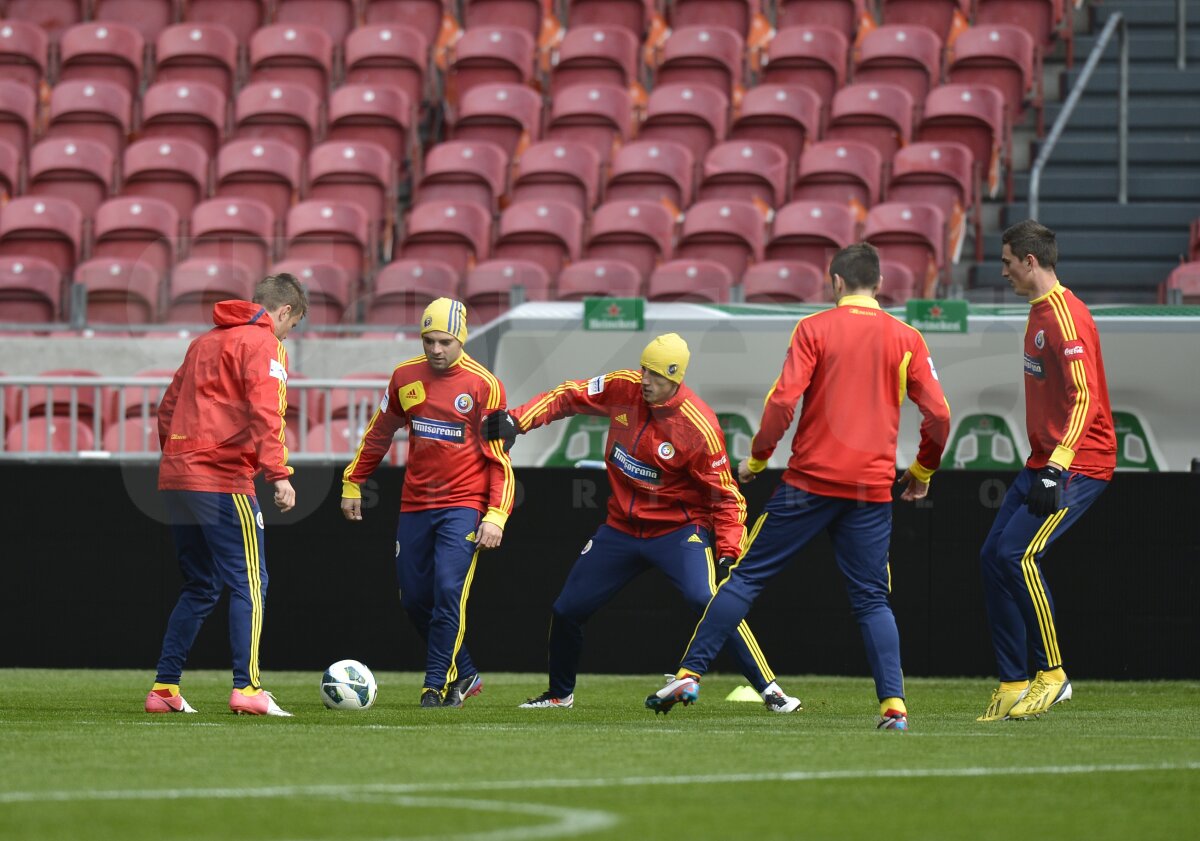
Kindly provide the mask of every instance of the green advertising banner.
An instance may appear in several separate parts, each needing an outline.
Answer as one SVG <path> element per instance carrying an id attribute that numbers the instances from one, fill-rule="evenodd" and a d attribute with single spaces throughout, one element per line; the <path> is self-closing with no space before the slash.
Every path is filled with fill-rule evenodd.
<path id="1" fill-rule="evenodd" d="M 750 455 L 750 448 L 753 435 L 753 428 L 750 421 L 740 413 L 717 413 L 717 419 L 725 438 L 725 443 L 732 469 L 736 472 L 737 464 L 743 459 Z"/>
<path id="2" fill-rule="evenodd" d="M 585 330 L 603 330 L 640 331 L 644 329 L 644 313 L 645 301 L 641 298 L 585 298 L 583 302 L 583 326 Z"/>
<path id="3" fill-rule="evenodd" d="M 605 457 L 604 445 L 610 422 L 608 417 L 600 417 L 584 415 L 576 415 L 567 421 L 565 430 L 558 444 L 541 464 L 547 467 L 573 467 L 581 460 L 603 461 Z"/>
<path id="4" fill-rule="evenodd" d="M 1019 469 L 1024 463 L 1007 420 L 998 415 L 982 413 L 966 415 L 960 422 L 947 449 L 947 459 L 942 463 L 957 469 L 982 470 L 996 470 Z"/>
<path id="5" fill-rule="evenodd" d="M 945 300 L 911 299 L 906 302 L 906 320 L 909 325 L 925 333 L 967 333 L 968 303 L 964 300 Z"/>
<path id="6" fill-rule="evenodd" d="M 1117 470 L 1139 470 L 1157 472 L 1161 470 L 1155 458 L 1148 433 L 1141 420 L 1136 414 L 1126 411 L 1113 411 L 1113 418 L 1117 441 Z"/>

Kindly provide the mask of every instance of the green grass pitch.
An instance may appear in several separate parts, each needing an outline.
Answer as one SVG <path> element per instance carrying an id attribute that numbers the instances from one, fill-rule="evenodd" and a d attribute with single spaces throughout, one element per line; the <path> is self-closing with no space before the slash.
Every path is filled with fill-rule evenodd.
<path id="1" fill-rule="evenodd" d="M 518 710 L 517 703 L 545 688 L 541 675 L 485 674 L 485 691 L 460 709 L 419 709 L 419 675 L 383 672 L 376 707 L 361 713 L 328 711 L 318 700 L 319 673 L 275 672 L 264 679 L 294 719 L 236 717 L 227 712 L 228 678 L 222 671 L 186 674 L 184 693 L 199 715 L 149 716 L 140 709 L 152 676 L 148 672 L 0 670 L 0 839 L 63 839 L 300 841 L 304 839 L 469 839 L 476 841 L 543 839 L 915 839 L 1121 839 L 1180 839 L 1200 837 L 1200 683 L 1076 682 L 1074 700 L 1031 722 L 976 723 L 992 688 L 987 680 L 908 680 L 911 732 L 876 732 L 872 684 L 863 678 L 791 677 L 780 681 L 804 700 L 804 712 L 777 716 L 758 704 L 723 701 L 737 679 L 713 674 L 703 682 L 700 703 L 659 717 L 642 707 L 643 696 L 661 684 L 658 676 L 582 676 L 572 710 Z"/>

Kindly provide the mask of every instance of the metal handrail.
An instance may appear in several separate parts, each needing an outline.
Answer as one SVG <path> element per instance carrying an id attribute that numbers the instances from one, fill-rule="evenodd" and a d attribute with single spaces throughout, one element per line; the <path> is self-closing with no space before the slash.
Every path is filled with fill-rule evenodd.
<path id="1" fill-rule="evenodd" d="M 1128 200 L 1128 102 L 1129 48 L 1126 22 L 1123 13 L 1117 11 L 1110 16 L 1096 43 L 1091 51 L 1076 83 L 1070 92 L 1062 110 L 1051 128 L 1031 170 L 1029 185 L 1029 218 L 1038 219 L 1041 175 L 1054 149 L 1115 31 L 1119 33 L 1118 135 L 1118 202 L 1125 205 Z"/>

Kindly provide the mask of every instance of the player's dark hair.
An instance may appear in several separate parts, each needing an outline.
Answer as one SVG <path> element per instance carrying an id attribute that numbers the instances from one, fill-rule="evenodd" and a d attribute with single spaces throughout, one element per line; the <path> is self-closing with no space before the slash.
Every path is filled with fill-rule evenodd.
<path id="1" fill-rule="evenodd" d="M 288 272 L 268 276 L 259 281 L 255 288 L 252 302 L 260 304 L 268 311 L 273 311 L 285 305 L 290 305 L 294 313 L 307 314 L 308 302 L 306 292 L 296 277 Z"/>
<path id="2" fill-rule="evenodd" d="M 850 245 L 838 251 L 831 262 L 829 271 L 831 278 L 835 275 L 841 276 L 848 290 L 870 289 L 880 282 L 880 263 L 877 249 L 869 243 L 862 242 Z"/>
<path id="3" fill-rule="evenodd" d="M 1055 232 L 1030 218 L 1006 228 L 1002 235 L 1002 244 L 1008 244 L 1017 260 L 1022 260 L 1028 255 L 1034 256 L 1042 268 L 1053 269 L 1056 265 L 1058 253 Z"/>

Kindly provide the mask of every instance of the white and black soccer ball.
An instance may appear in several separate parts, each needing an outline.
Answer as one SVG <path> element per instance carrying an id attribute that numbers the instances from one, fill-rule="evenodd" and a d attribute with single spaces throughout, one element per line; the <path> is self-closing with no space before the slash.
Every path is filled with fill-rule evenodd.
<path id="1" fill-rule="evenodd" d="M 351 659 L 345 659 L 330 665 L 323 674 L 321 684 L 321 699 L 325 706 L 331 709 L 346 710 L 364 710 L 372 706 L 376 699 L 378 689 L 376 681 L 370 669 L 361 662 Z"/>

